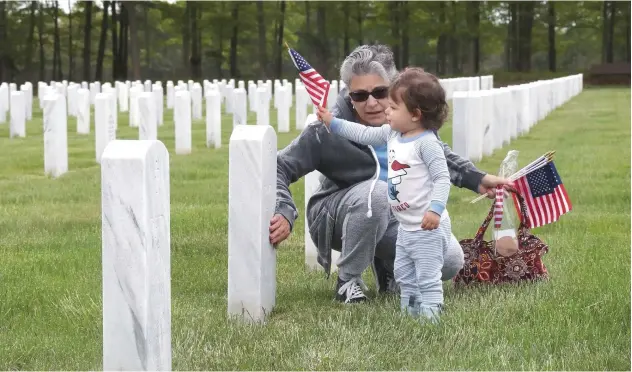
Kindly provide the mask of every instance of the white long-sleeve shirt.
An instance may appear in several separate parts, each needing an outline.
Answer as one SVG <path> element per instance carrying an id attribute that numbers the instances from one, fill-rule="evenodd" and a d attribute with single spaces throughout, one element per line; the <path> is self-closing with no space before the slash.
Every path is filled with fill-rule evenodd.
<path id="1" fill-rule="evenodd" d="M 347 121 L 335 117 L 330 124 L 331 131 L 356 143 L 372 146 L 388 145 L 388 200 L 392 210 L 404 230 L 413 231 L 421 229 L 421 222 L 425 213 L 429 210 L 443 217 L 447 216 L 446 204 L 449 196 L 450 180 L 447 164 L 442 145 L 433 131 L 426 131 L 414 137 L 402 137 L 400 133 L 395 131 L 387 124 L 377 127 L 371 127 Z"/>

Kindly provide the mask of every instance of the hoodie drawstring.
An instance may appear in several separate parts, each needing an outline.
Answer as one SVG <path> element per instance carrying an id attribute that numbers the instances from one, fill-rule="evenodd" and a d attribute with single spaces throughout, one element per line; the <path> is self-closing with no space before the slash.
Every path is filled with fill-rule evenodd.
<path id="1" fill-rule="evenodd" d="M 368 197 L 368 208 L 367 217 L 370 218 L 372 217 L 372 207 L 371 198 L 374 187 L 378 179 L 379 179 L 380 167 L 379 161 L 375 152 L 372 146 L 368 146 L 371 152 L 376 163 L 376 171 L 375 176 L 371 184 L 371 185 Z"/>

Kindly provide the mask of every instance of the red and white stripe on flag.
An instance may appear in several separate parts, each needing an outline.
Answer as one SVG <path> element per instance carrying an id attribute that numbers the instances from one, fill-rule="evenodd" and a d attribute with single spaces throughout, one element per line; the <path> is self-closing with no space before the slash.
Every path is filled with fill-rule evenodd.
<path id="1" fill-rule="evenodd" d="M 497 186 L 496 189 L 494 208 L 494 213 L 493 211 L 494 219 L 494 227 L 498 229 L 501 227 L 502 221 L 503 212 L 504 192 L 504 188 L 501 186 Z"/>
<path id="2" fill-rule="evenodd" d="M 325 80 L 319 73 L 312 69 L 299 73 L 300 78 L 314 105 L 319 106 L 321 105 L 321 101 L 325 106 L 329 90 L 330 83 Z"/>
<path id="3" fill-rule="evenodd" d="M 299 53 L 289 47 L 288 49 L 289 54 L 293 62 L 299 71 L 299 76 L 304 86 L 314 105 L 319 106 L 326 106 L 330 84 L 330 83 L 321 76 Z"/>

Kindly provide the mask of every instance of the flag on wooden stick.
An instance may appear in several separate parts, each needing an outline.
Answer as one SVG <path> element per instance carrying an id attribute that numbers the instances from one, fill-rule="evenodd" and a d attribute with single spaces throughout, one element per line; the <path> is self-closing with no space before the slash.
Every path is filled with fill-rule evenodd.
<path id="1" fill-rule="evenodd" d="M 299 76 L 314 105 L 319 106 L 326 106 L 330 83 L 323 78 L 303 57 L 286 44 L 290 56 L 294 64 L 299 71 Z"/>
<path id="2" fill-rule="evenodd" d="M 515 187 L 525 200 L 527 208 L 526 213 L 530 221 L 529 228 L 537 227 L 552 223 L 558 220 L 560 216 L 568 212 L 572 209 L 572 205 L 561 179 L 552 160 L 545 165 L 522 176 L 514 181 Z M 520 208 L 519 203 L 514 196 L 516 208 Z M 521 215 L 520 209 L 517 214 Z"/>

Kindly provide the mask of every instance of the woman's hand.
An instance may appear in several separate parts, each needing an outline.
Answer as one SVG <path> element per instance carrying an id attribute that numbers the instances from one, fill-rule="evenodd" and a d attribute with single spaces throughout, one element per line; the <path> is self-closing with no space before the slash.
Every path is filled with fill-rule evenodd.
<path id="1" fill-rule="evenodd" d="M 333 115 L 324 107 L 320 106 L 318 106 L 318 110 L 317 115 L 318 118 L 325 123 L 325 124 L 329 129 L 330 124 L 333 119 Z"/>
<path id="2" fill-rule="evenodd" d="M 496 176 L 488 174 L 483 177 L 479 186 L 478 190 L 480 194 L 487 194 L 487 197 L 491 199 L 495 199 L 495 190 L 497 186 L 502 185 L 506 190 L 514 184 L 507 179 Z"/>
<path id="3" fill-rule="evenodd" d="M 290 234 L 290 227 L 289 223 L 283 215 L 279 214 L 275 214 L 272 218 L 270 222 L 270 228 L 269 226 L 270 236 L 269 234 L 270 243 L 276 246 L 278 244 L 285 240 Z"/>

